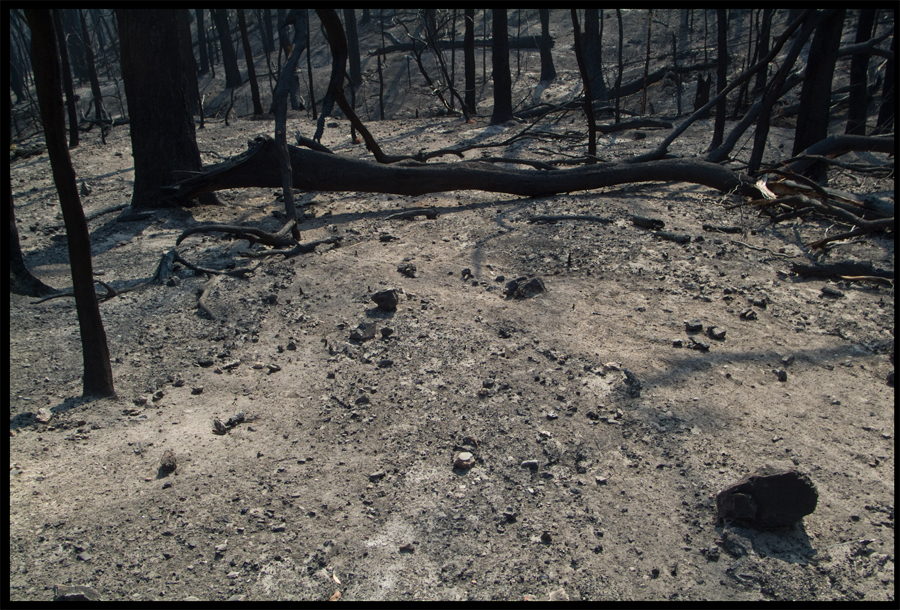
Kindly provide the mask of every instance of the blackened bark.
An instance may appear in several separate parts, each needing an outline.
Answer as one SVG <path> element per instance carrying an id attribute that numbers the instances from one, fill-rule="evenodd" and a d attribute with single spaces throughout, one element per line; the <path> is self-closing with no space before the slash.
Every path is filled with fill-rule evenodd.
<path id="1" fill-rule="evenodd" d="M 94 55 L 88 30 L 86 17 L 84 11 L 79 11 L 83 41 L 85 49 L 86 60 L 95 111 L 95 118 L 98 122 L 102 120 L 103 108 L 102 96 L 95 66 Z"/>
<path id="2" fill-rule="evenodd" d="M 549 30 L 549 9 L 539 9 L 539 14 L 541 26 L 540 52 L 541 66 L 540 81 L 544 81 L 551 82 L 555 79 L 557 74 L 553 63 L 551 50 L 552 46 L 552 40 Z"/>
<path id="3" fill-rule="evenodd" d="M 344 26 L 347 38 L 348 48 L 348 56 L 349 66 L 348 73 L 351 83 L 356 90 L 362 83 L 359 44 L 355 14 L 354 10 L 352 9 L 343 9 L 344 21 Z"/>
<path id="4" fill-rule="evenodd" d="M 133 211 L 190 204 L 190 200 L 174 199 L 163 196 L 159 188 L 178 180 L 186 172 L 196 172 L 202 169 L 188 97 L 188 90 L 179 41 L 178 9 L 117 9 L 121 55 L 121 68 L 128 108 L 135 173 L 132 207 Z M 201 203 L 214 203 L 216 199 L 205 199 Z"/>
<path id="5" fill-rule="evenodd" d="M 250 83 L 251 93 L 254 109 L 254 114 L 258 116 L 263 114 L 263 109 L 261 103 L 258 84 L 256 79 L 254 62 L 243 9 L 237 8 L 238 20 L 248 73 L 248 79 Z"/>
<path id="6" fill-rule="evenodd" d="M 490 124 L 496 124 L 504 123 L 513 119 L 511 91 L 511 77 L 509 65 L 509 53 L 507 19 L 506 8 L 501 9 L 492 9 L 492 30 L 493 34 L 492 59 L 494 94 L 494 107 Z"/>
<path id="7" fill-rule="evenodd" d="M 193 54 L 193 48 L 190 24 L 190 17 L 188 9 L 179 9 L 178 17 L 179 29 L 179 42 L 182 46 L 182 57 L 184 62 L 183 67 L 188 90 L 188 101 L 192 115 L 200 115 L 200 103 L 201 103 L 197 73 L 197 64 Z"/>
<path id="8" fill-rule="evenodd" d="M 806 9 L 794 20 L 786 31 L 790 32 L 789 36 L 792 41 L 791 46 L 775 74 L 772 78 L 763 97 L 758 119 L 754 134 L 754 145 L 748 165 L 748 169 L 752 176 L 760 167 L 768 136 L 770 116 L 775 103 L 780 96 L 783 87 L 803 46 L 824 14 L 816 12 L 812 9 Z M 774 46 L 777 50 L 784 41 L 783 33 Z M 772 51 L 765 57 L 770 58 Z M 798 23 L 802 23 L 802 27 L 797 27 Z"/>
<path id="9" fill-rule="evenodd" d="M 209 73 L 210 67 L 209 56 L 207 52 L 206 30 L 205 29 L 203 13 L 203 9 L 195 9 L 197 23 L 198 39 L 198 43 L 200 58 L 200 63 L 199 74 L 202 75 Z"/>
<path id="10" fill-rule="evenodd" d="M 769 52 L 769 44 L 771 33 L 771 25 L 773 9 L 766 7 L 763 11 L 762 20 L 759 37 L 757 41 L 757 46 L 758 50 L 757 57 L 763 57 Z M 763 90 L 767 81 L 768 69 L 763 69 L 757 75 L 754 88 L 754 92 L 758 92 Z"/>
<path id="11" fill-rule="evenodd" d="M 53 9 L 54 30 L 55 30 L 62 68 L 62 83 L 66 97 L 66 107 L 68 111 L 69 127 L 69 147 L 74 148 L 78 146 L 79 142 L 78 116 L 67 47 L 65 43 L 65 36 L 60 13 L 61 9 Z"/>
<path id="12" fill-rule="evenodd" d="M 465 8 L 464 58 L 465 88 L 465 104 L 470 116 L 476 116 L 476 111 L 475 57 L 474 52 L 474 18 L 475 12 L 474 8 Z"/>
<path id="13" fill-rule="evenodd" d="M 886 68 L 886 72 L 883 86 L 881 104 L 874 133 L 878 134 L 890 132 L 893 128 L 895 117 L 895 85 L 896 81 L 895 68 L 895 59 L 891 58 L 887 60 Z M 891 49 L 892 53 L 896 54 L 896 35 L 892 36 Z"/>
<path id="14" fill-rule="evenodd" d="M 472 161 L 414 166 L 378 163 L 344 157 L 334 154 L 288 146 L 293 170 L 293 188 L 311 191 L 352 191 L 388 193 L 411 196 L 461 190 L 479 190 L 533 197 L 598 188 L 619 184 L 648 181 L 696 182 L 725 192 L 735 189 L 740 193 L 758 198 L 762 196 L 751 178 L 719 165 L 695 160 L 671 159 L 638 163 L 618 163 L 586 165 L 571 169 L 546 171 L 506 169 L 484 162 Z M 276 144 L 273 140 L 257 138 L 246 153 L 238 158 L 205 169 L 203 174 L 185 179 L 174 188 L 185 196 L 231 188 L 279 188 L 282 180 Z"/>
<path id="15" fill-rule="evenodd" d="M 716 91 L 718 96 L 727 86 L 728 59 L 727 42 L 727 11 L 723 8 L 716 8 L 717 22 L 717 32 L 718 50 Z M 712 141 L 708 150 L 716 149 L 722 142 L 724 138 L 724 130 L 727 108 L 727 96 L 723 96 L 716 107 L 716 116 Z"/>
<path id="16" fill-rule="evenodd" d="M 582 59 L 584 63 L 584 67 L 590 80 L 591 99 L 594 106 L 609 106 L 607 89 L 603 78 L 602 61 L 602 51 L 600 30 L 599 9 L 595 8 L 584 8 L 584 32 L 581 38 Z"/>
<path id="17" fill-rule="evenodd" d="M 596 150 L 596 125 L 593 111 L 592 82 L 591 76 L 584 57 L 585 52 L 577 16 L 577 9 L 572 8 L 571 11 L 571 18 L 573 23 L 574 43 L 575 54 L 582 78 L 584 90 L 584 108 L 588 123 L 589 132 L 588 147 L 588 154 L 591 158 L 591 162 L 595 162 Z"/>
<path id="18" fill-rule="evenodd" d="M 38 297 L 48 296 L 57 293 L 55 289 L 45 284 L 31 273 L 25 264 L 20 244 L 19 236 L 15 219 L 11 182 L 8 180 L 8 199 L 3 205 L 7 208 L 9 225 L 8 237 L 9 243 L 9 265 L 10 291 L 14 293 L 27 296 Z"/>
<path id="19" fill-rule="evenodd" d="M 850 84 L 848 118 L 845 134 L 865 135 L 866 119 L 868 105 L 867 76 L 869 60 L 869 54 L 860 54 L 852 55 L 850 70 Z M 857 29 L 855 43 L 865 42 L 871 38 L 876 13 L 876 9 L 865 8 L 859 10 Z"/>
<path id="20" fill-rule="evenodd" d="M 792 152 L 793 157 L 813 144 L 827 137 L 833 76 L 846 9 L 837 9 L 820 23 L 813 37 L 808 56 L 816 59 L 808 63 L 800 97 L 800 107 Z M 819 182 L 827 179 L 827 163 L 816 163 L 806 172 L 807 176 Z"/>
<path id="21" fill-rule="evenodd" d="M 236 55 L 232 41 L 228 22 L 226 9 L 211 9 L 211 13 L 218 35 L 222 52 L 222 58 L 226 79 L 226 88 L 235 88 L 242 86 L 242 80 L 237 63 Z"/>
<path id="22" fill-rule="evenodd" d="M 32 62 L 35 72 L 35 82 L 51 167 L 58 193 L 66 229 L 74 292 L 82 342 L 84 372 L 83 377 L 83 395 L 100 397 L 115 396 L 107 342 L 94 287 L 90 239 L 87 225 L 79 199 L 75 175 L 65 142 L 60 72 L 52 18 L 49 10 L 25 9 L 32 36 Z"/>

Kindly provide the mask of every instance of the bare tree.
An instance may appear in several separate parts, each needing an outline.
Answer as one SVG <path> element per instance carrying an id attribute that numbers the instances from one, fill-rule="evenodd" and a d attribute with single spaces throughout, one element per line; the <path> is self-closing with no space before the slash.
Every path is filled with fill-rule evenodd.
<path id="1" fill-rule="evenodd" d="M 800 111 L 797 122 L 792 155 L 798 154 L 817 142 L 826 138 L 830 111 L 832 82 L 846 9 L 837 9 L 823 20 L 817 28 L 809 50 L 810 57 L 816 59 L 808 63 L 800 97 Z M 817 181 L 825 180 L 827 173 L 827 163 L 815 163 L 805 174 Z"/>
<path id="2" fill-rule="evenodd" d="M 848 118 L 845 134 L 865 135 L 866 120 L 868 101 L 867 78 L 869 55 L 864 53 L 852 55 L 850 71 L 850 84 Z M 859 9 L 857 28 L 855 40 L 856 44 L 868 41 L 871 37 L 876 15 L 876 9 L 872 8 Z"/>
<path id="3" fill-rule="evenodd" d="M 243 9 L 237 8 L 238 20 L 248 73 L 248 79 L 250 83 L 251 93 L 254 109 L 254 114 L 258 116 L 263 114 L 258 85 L 256 78 L 252 50 L 247 31 L 247 27 L 244 14 Z"/>
<path id="4" fill-rule="evenodd" d="M 727 39 L 728 21 L 726 8 L 716 8 L 718 52 L 716 87 L 717 95 L 722 93 L 727 86 L 728 60 Z M 724 130 L 727 108 L 727 97 L 723 96 L 717 105 L 713 136 L 709 149 L 712 150 L 716 148 L 722 143 L 724 136 Z"/>
<path id="5" fill-rule="evenodd" d="M 211 14 L 218 34 L 226 78 L 226 88 L 232 88 L 240 87 L 242 82 L 233 45 L 228 22 L 226 9 L 211 9 Z"/>
<path id="6" fill-rule="evenodd" d="M 474 20 L 475 12 L 474 8 L 464 8 L 464 15 L 465 24 L 464 43 L 465 105 L 470 115 L 475 116 L 477 112 L 476 107 L 475 61 L 474 48 Z"/>
<path id="7" fill-rule="evenodd" d="M 10 291 L 18 294 L 37 297 L 47 296 L 58 292 L 53 288 L 48 286 L 32 274 L 25 264 L 21 248 L 15 217 L 11 180 L 8 182 L 8 200 L 3 205 L 7 208 L 9 227 L 8 233 L 9 247 L 9 265 Z"/>
<path id="8" fill-rule="evenodd" d="M 179 42 L 178 9 L 116 9 L 121 51 L 121 68 L 130 120 L 132 148 L 135 168 L 135 179 L 131 205 L 133 211 L 190 204 L 189 200 L 172 199 L 164 196 L 159 187 L 170 184 L 186 172 L 196 172 L 202 168 L 188 98 L 188 87 L 182 59 L 182 46 Z M 214 198 L 200 201 L 215 204 Z"/>
<path id="9" fill-rule="evenodd" d="M 66 106 L 68 110 L 69 124 L 69 147 L 73 148 L 79 145 L 78 117 L 69 59 L 63 26 L 60 14 L 61 9 L 53 9 L 54 28 L 57 40 L 62 68 L 62 83 L 66 96 Z"/>
<path id="10" fill-rule="evenodd" d="M 511 77 L 509 65 L 509 47 L 506 8 L 501 9 L 492 9 L 492 29 L 493 35 L 492 58 L 494 93 L 494 108 L 490 124 L 504 123 L 513 119 L 511 91 Z"/>
<path id="11" fill-rule="evenodd" d="M 94 285 L 88 228 L 80 202 L 74 173 L 65 140 L 60 70 L 53 21 L 49 9 L 25 9 L 32 36 L 32 63 L 48 152 L 66 229 L 76 307 L 81 333 L 84 371 L 83 376 L 83 395 L 95 397 L 115 396 L 107 342 Z"/>

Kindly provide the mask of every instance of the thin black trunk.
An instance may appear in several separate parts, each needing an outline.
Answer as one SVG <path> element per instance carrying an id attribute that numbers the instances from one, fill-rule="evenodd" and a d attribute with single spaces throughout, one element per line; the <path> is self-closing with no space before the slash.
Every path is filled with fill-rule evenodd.
<path id="1" fill-rule="evenodd" d="M 867 78 L 869 59 L 869 54 L 860 53 L 852 56 L 850 70 L 850 84 L 848 118 L 845 133 L 856 135 L 865 135 L 866 121 L 868 103 Z M 858 22 L 855 43 L 861 43 L 870 39 L 875 20 L 876 8 L 859 10 Z"/>
<path id="2" fill-rule="evenodd" d="M 494 93 L 494 108 L 490 124 L 504 123 L 513 119 L 511 91 L 511 77 L 509 65 L 509 52 L 506 8 L 501 9 L 492 9 L 492 29 L 493 35 L 492 58 Z"/>
<path id="3" fill-rule="evenodd" d="M 61 77 L 52 17 L 48 9 L 25 9 L 31 30 L 32 42 L 32 63 L 34 67 L 36 88 L 40 104 L 47 149 L 65 223 L 76 307 L 81 334 L 84 370 L 83 377 L 83 396 L 114 397 L 115 393 L 106 336 L 99 310 L 93 277 L 90 238 L 87 225 L 79 199 L 75 175 L 64 138 L 64 118 L 62 107 Z"/>

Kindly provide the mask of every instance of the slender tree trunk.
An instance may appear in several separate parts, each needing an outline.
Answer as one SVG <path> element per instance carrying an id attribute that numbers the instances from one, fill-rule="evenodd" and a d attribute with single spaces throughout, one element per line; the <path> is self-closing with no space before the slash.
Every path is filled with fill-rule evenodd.
<path id="1" fill-rule="evenodd" d="M 79 199 L 75 176 L 64 137 L 64 118 L 62 107 L 61 77 L 52 17 L 48 9 L 25 9 L 31 30 L 32 49 L 36 88 L 40 104 L 48 153 L 65 223 L 77 313 L 81 334 L 84 370 L 83 377 L 83 396 L 114 397 L 115 393 L 106 336 L 99 310 L 93 277 L 90 240 L 87 225 Z"/>
<path id="2" fill-rule="evenodd" d="M 717 22 L 718 59 L 717 64 L 717 95 L 727 87 L 728 56 L 727 47 L 727 32 L 728 26 L 727 11 L 723 8 L 716 8 Z M 727 108 L 727 97 L 722 97 L 716 108 L 713 137 L 709 149 L 713 150 L 721 144 L 724 138 L 724 130 Z"/>
<path id="3" fill-rule="evenodd" d="M 763 57 L 769 52 L 769 43 L 771 32 L 771 25 L 773 9 L 769 8 L 764 8 L 763 13 L 761 27 L 757 43 L 759 51 L 757 57 Z M 755 83 L 754 92 L 758 92 L 763 90 L 768 79 L 768 70 L 764 69 L 758 73 Z"/>
<path id="4" fill-rule="evenodd" d="M 492 30 L 493 34 L 492 53 L 492 59 L 494 90 L 494 108 L 490 124 L 497 124 L 504 123 L 513 119 L 511 91 L 511 77 L 509 63 L 509 50 L 506 8 L 502 9 L 492 9 Z"/>
<path id="5" fill-rule="evenodd" d="M 237 8 L 238 20 L 248 73 L 248 79 L 250 83 L 252 100 L 254 109 L 254 115 L 259 116 L 263 114 L 258 85 L 255 73 L 254 62 L 243 9 Z"/>
<path id="6" fill-rule="evenodd" d="M 798 154 L 812 145 L 828 136 L 828 124 L 830 116 L 830 103 L 833 77 L 846 9 L 838 9 L 818 26 L 809 50 L 810 57 L 816 60 L 808 63 L 800 97 L 800 107 L 795 134 L 792 156 Z M 813 165 L 805 175 L 817 181 L 827 180 L 827 164 L 819 162 Z"/>
<path id="7" fill-rule="evenodd" d="M 748 165 L 748 170 L 752 174 L 759 170 L 768 137 L 770 116 L 775 103 L 780 96 L 782 88 L 803 46 L 821 19 L 822 14 L 806 8 L 792 23 L 793 25 L 803 18 L 802 27 L 793 29 L 790 36 L 793 41 L 779 68 L 768 85 L 762 101 L 762 105 L 754 134 L 754 145 Z"/>
<path id="8" fill-rule="evenodd" d="M 70 66 L 69 57 L 65 40 L 65 35 L 59 8 L 53 10 L 53 17 L 62 68 L 62 83 L 66 96 L 66 106 L 68 111 L 69 127 L 69 147 L 74 148 L 78 146 L 79 142 L 78 116 Z"/>
<path id="9" fill-rule="evenodd" d="M 309 88 L 310 104 L 312 112 L 312 117 L 314 121 L 317 120 L 317 113 L 314 90 L 313 74 L 311 62 L 311 38 L 309 34 L 309 17 L 307 11 L 307 17 L 305 21 L 306 25 L 306 51 Z"/>
<path id="10" fill-rule="evenodd" d="M 465 29 L 464 38 L 464 57 L 465 103 L 470 116 L 475 116 L 477 112 L 476 107 L 475 60 L 474 45 L 474 24 L 475 12 L 474 8 L 464 8 Z"/>
<path id="11" fill-rule="evenodd" d="M 647 105 L 649 64 L 652 26 L 652 9 L 648 9 L 647 32 L 646 55 L 644 69 L 644 85 L 641 106 L 641 114 L 645 114 Z"/>
<path id="12" fill-rule="evenodd" d="M 587 63 L 584 59 L 584 47 L 581 40 L 580 26 L 578 22 L 577 13 L 577 9 L 572 8 L 571 11 L 571 16 L 573 24 L 574 44 L 576 57 L 583 81 L 585 114 L 587 118 L 589 134 L 588 147 L 588 153 L 592 163 L 596 161 L 596 125 L 593 111 L 592 80 L 587 67 Z"/>
<path id="13" fill-rule="evenodd" d="M 605 106 L 609 104 L 608 95 L 603 77 L 602 60 L 602 44 L 600 28 L 599 8 L 584 8 L 584 14 L 585 30 L 581 37 L 582 59 L 590 81 L 590 90 L 592 98 L 592 104 Z"/>
<path id="14" fill-rule="evenodd" d="M 621 91 L 623 72 L 623 26 L 621 13 L 621 9 L 616 9 L 618 28 L 618 67 L 616 85 L 615 123 L 618 124 L 620 121 L 620 105 Z"/>
<path id="15" fill-rule="evenodd" d="M 358 89 L 362 83 L 360 57 L 359 41 L 355 16 L 355 11 L 352 9 L 343 9 L 344 22 L 344 26 L 347 37 L 348 47 L 348 74 L 354 89 Z"/>
<path id="16" fill-rule="evenodd" d="M 549 9 L 539 9 L 539 14 L 541 26 L 540 52 L 541 66 L 540 81 L 552 82 L 556 78 L 557 74 L 553 62 L 551 50 L 552 44 L 552 40 L 549 29 Z"/>
<path id="17" fill-rule="evenodd" d="M 235 52 L 230 33 L 230 28 L 228 22 L 226 9 L 211 9 L 214 24 L 218 33 L 219 40 L 222 51 L 222 57 L 226 78 L 226 88 L 235 88 L 239 87 L 243 84 L 238 66 Z"/>
<path id="18" fill-rule="evenodd" d="M 881 104 L 874 132 L 875 134 L 888 133 L 893 129 L 895 118 L 895 102 L 896 98 L 895 89 L 896 78 L 895 69 L 895 59 L 891 58 L 887 60 L 885 77 L 883 85 Z M 892 53 L 896 54 L 896 35 L 892 35 L 891 49 Z"/>
<path id="19" fill-rule="evenodd" d="M 199 54 L 200 54 L 200 65 L 199 74 L 203 75 L 209 72 L 210 68 L 209 56 L 207 52 L 206 30 L 205 29 L 203 14 L 203 8 L 195 9 L 197 25 Z"/>
<path id="20" fill-rule="evenodd" d="M 102 121 L 103 116 L 103 106 L 102 95 L 98 78 L 95 66 L 95 61 L 87 24 L 86 16 L 83 11 L 79 11 L 83 40 L 85 48 L 86 58 L 95 111 L 95 118 L 98 122 Z M 105 144 L 105 132 L 101 123 L 101 133 Z"/>
<path id="21" fill-rule="evenodd" d="M 190 24 L 190 18 L 189 9 L 179 9 L 178 19 L 179 29 L 179 41 L 182 46 L 183 70 L 184 70 L 188 93 L 187 97 L 190 109 L 192 115 L 201 115 L 201 103 L 197 73 L 197 63 L 193 55 L 193 48 Z"/>
<path id="22" fill-rule="evenodd" d="M 850 71 L 850 84 L 848 118 L 845 133 L 856 135 L 865 135 L 868 104 L 868 86 L 867 82 L 869 55 L 864 53 L 852 55 Z M 861 43 L 871 39 L 872 31 L 875 20 L 876 9 L 863 8 L 859 10 L 858 22 L 855 43 Z"/>
<path id="23" fill-rule="evenodd" d="M 38 297 L 48 296 L 57 292 L 54 288 L 48 286 L 32 274 L 25 264 L 21 248 L 15 217 L 11 181 L 7 179 L 8 187 L 8 200 L 3 203 L 8 212 L 9 229 L 8 233 L 9 247 L 9 264 L 10 292 L 27 296 Z"/>

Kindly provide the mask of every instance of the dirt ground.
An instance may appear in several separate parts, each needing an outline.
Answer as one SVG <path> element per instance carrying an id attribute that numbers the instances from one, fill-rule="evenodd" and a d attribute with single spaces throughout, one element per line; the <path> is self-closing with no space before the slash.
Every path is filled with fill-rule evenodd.
<path id="1" fill-rule="evenodd" d="M 50 600 L 54 585 L 89 586 L 107 600 L 326 600 L 576 599 L 593 600 L 894 600 L 894 387 L 885 380 L 893 370 L 894 287 L 797 276 L 791 262 L 860 260 L 894 271 L 893 233 L 871 235 L 815 256 L 803 245 L 839 229 L 816 217 L 799 218 L 775 225 L 737 197 L 692 184 L 649 183 L 528 199 L 469 191 L 414 197 L 356 193 L 302 193 L 304 242 L 340 234 L 342 243 L 295 257 L 242 258 L 254 246 L 217 234 L 191 236 L 178 247 L 182 257 L 202 267 L 255 267 L 245 279 L 199 275 L 181 266 L 172 280 L 101 302 L 118 399 L 82 400 L 80 339 L 73 300 L 10 296 L 10 600 Z M 223 206 L 156 211 L 150 220 L 120 223 L 113 212 L 90 221 L 95 269 L 104 281 L 120 288 L 148 277 L 184 229 L 199 223 L 243 224 L 277 231 L 283 206 L 270 188 L 219 192 Z M 819 492 L 817 510 L 791 529 L 765 533 L 716 522 L 716 493 L 766 463 L 807 472 Z M 54 288 L 71 286 L 64 232 L 47 154 L 13 162 L 11 174 L 20 237 L 29 269 Z M 94 129 L 71 154 L 77 175 L 93 189 L 81 199 L 87 214 L 129 201 L 133 175 L 128 127 L 117 127 L 104 147 Z M 507 138 L 523 126 L 488 126 L 486 115 L 473 125 L 449 116 L 366 123 L 387 152 L 412 153 L 486 137 Z M 200 148 L 225 157 L 245 150 L 247 140 L 272 130 L 272 121 L 211 121 L 197 135 Z M 667 134 L 664 129 L 602 137 L 600 154 L 610 160 L 648 151 Z M 893 199 L 895 180 L 834 172 L 833 187 Z M 362 147 L 350 145 L 348 121 L 335 119 L 322 141 L 339 154 L 368 157 Z M 712 118 L 680 137 L 672 151 L 690 157 L 708 147 Z M 506 282 L 524 276 L 542 278 L 547 291 L 525 300 L 504 297 Z M 692 237 L 686 245 L 663 240 L 631 222 L 633 214 L 664 220 L 666 230 Z M 552 143 L 532 141 L 489 154 L 546 159 Z M 603 215 L 613 222 L 529 223 L 541 214 Z M 789 122 L 773 129 L 771 155 L 784 155 L 794 133 Z M 564 67 L 549 95 L 564 96 L 578 84 L 577 73 Z M 392 288 L 400 294 L 396 312 L 379 310 L 370 296 Z M 432 206 L 437 218 L 388 219 L 393 212 Z M 292 113 L 289 128 L 311 136 L 315 124 L 303 113 Z M 584 117 L 572 116 L 546 129 L 584 130 Z M 706 232 L 702 225 L 740 225 L 742 234 Z M 375 325 L 375 338 L 356 340 L 360 324 Z M 212 317 L 198 308 L 198 291 L 205 288 Z M 516 83 L 524 92 L 538 80 L 531 72 Z M 720 341 L 706 335 L 712 325 L 727 333 Z M 229 424 L 225 435 L 214 434 L 214 419 Z M 685 330 L 693 319 L 704 325 L 700 333 Z M 657 88 L 657 108 L 672 102 Z"/>

